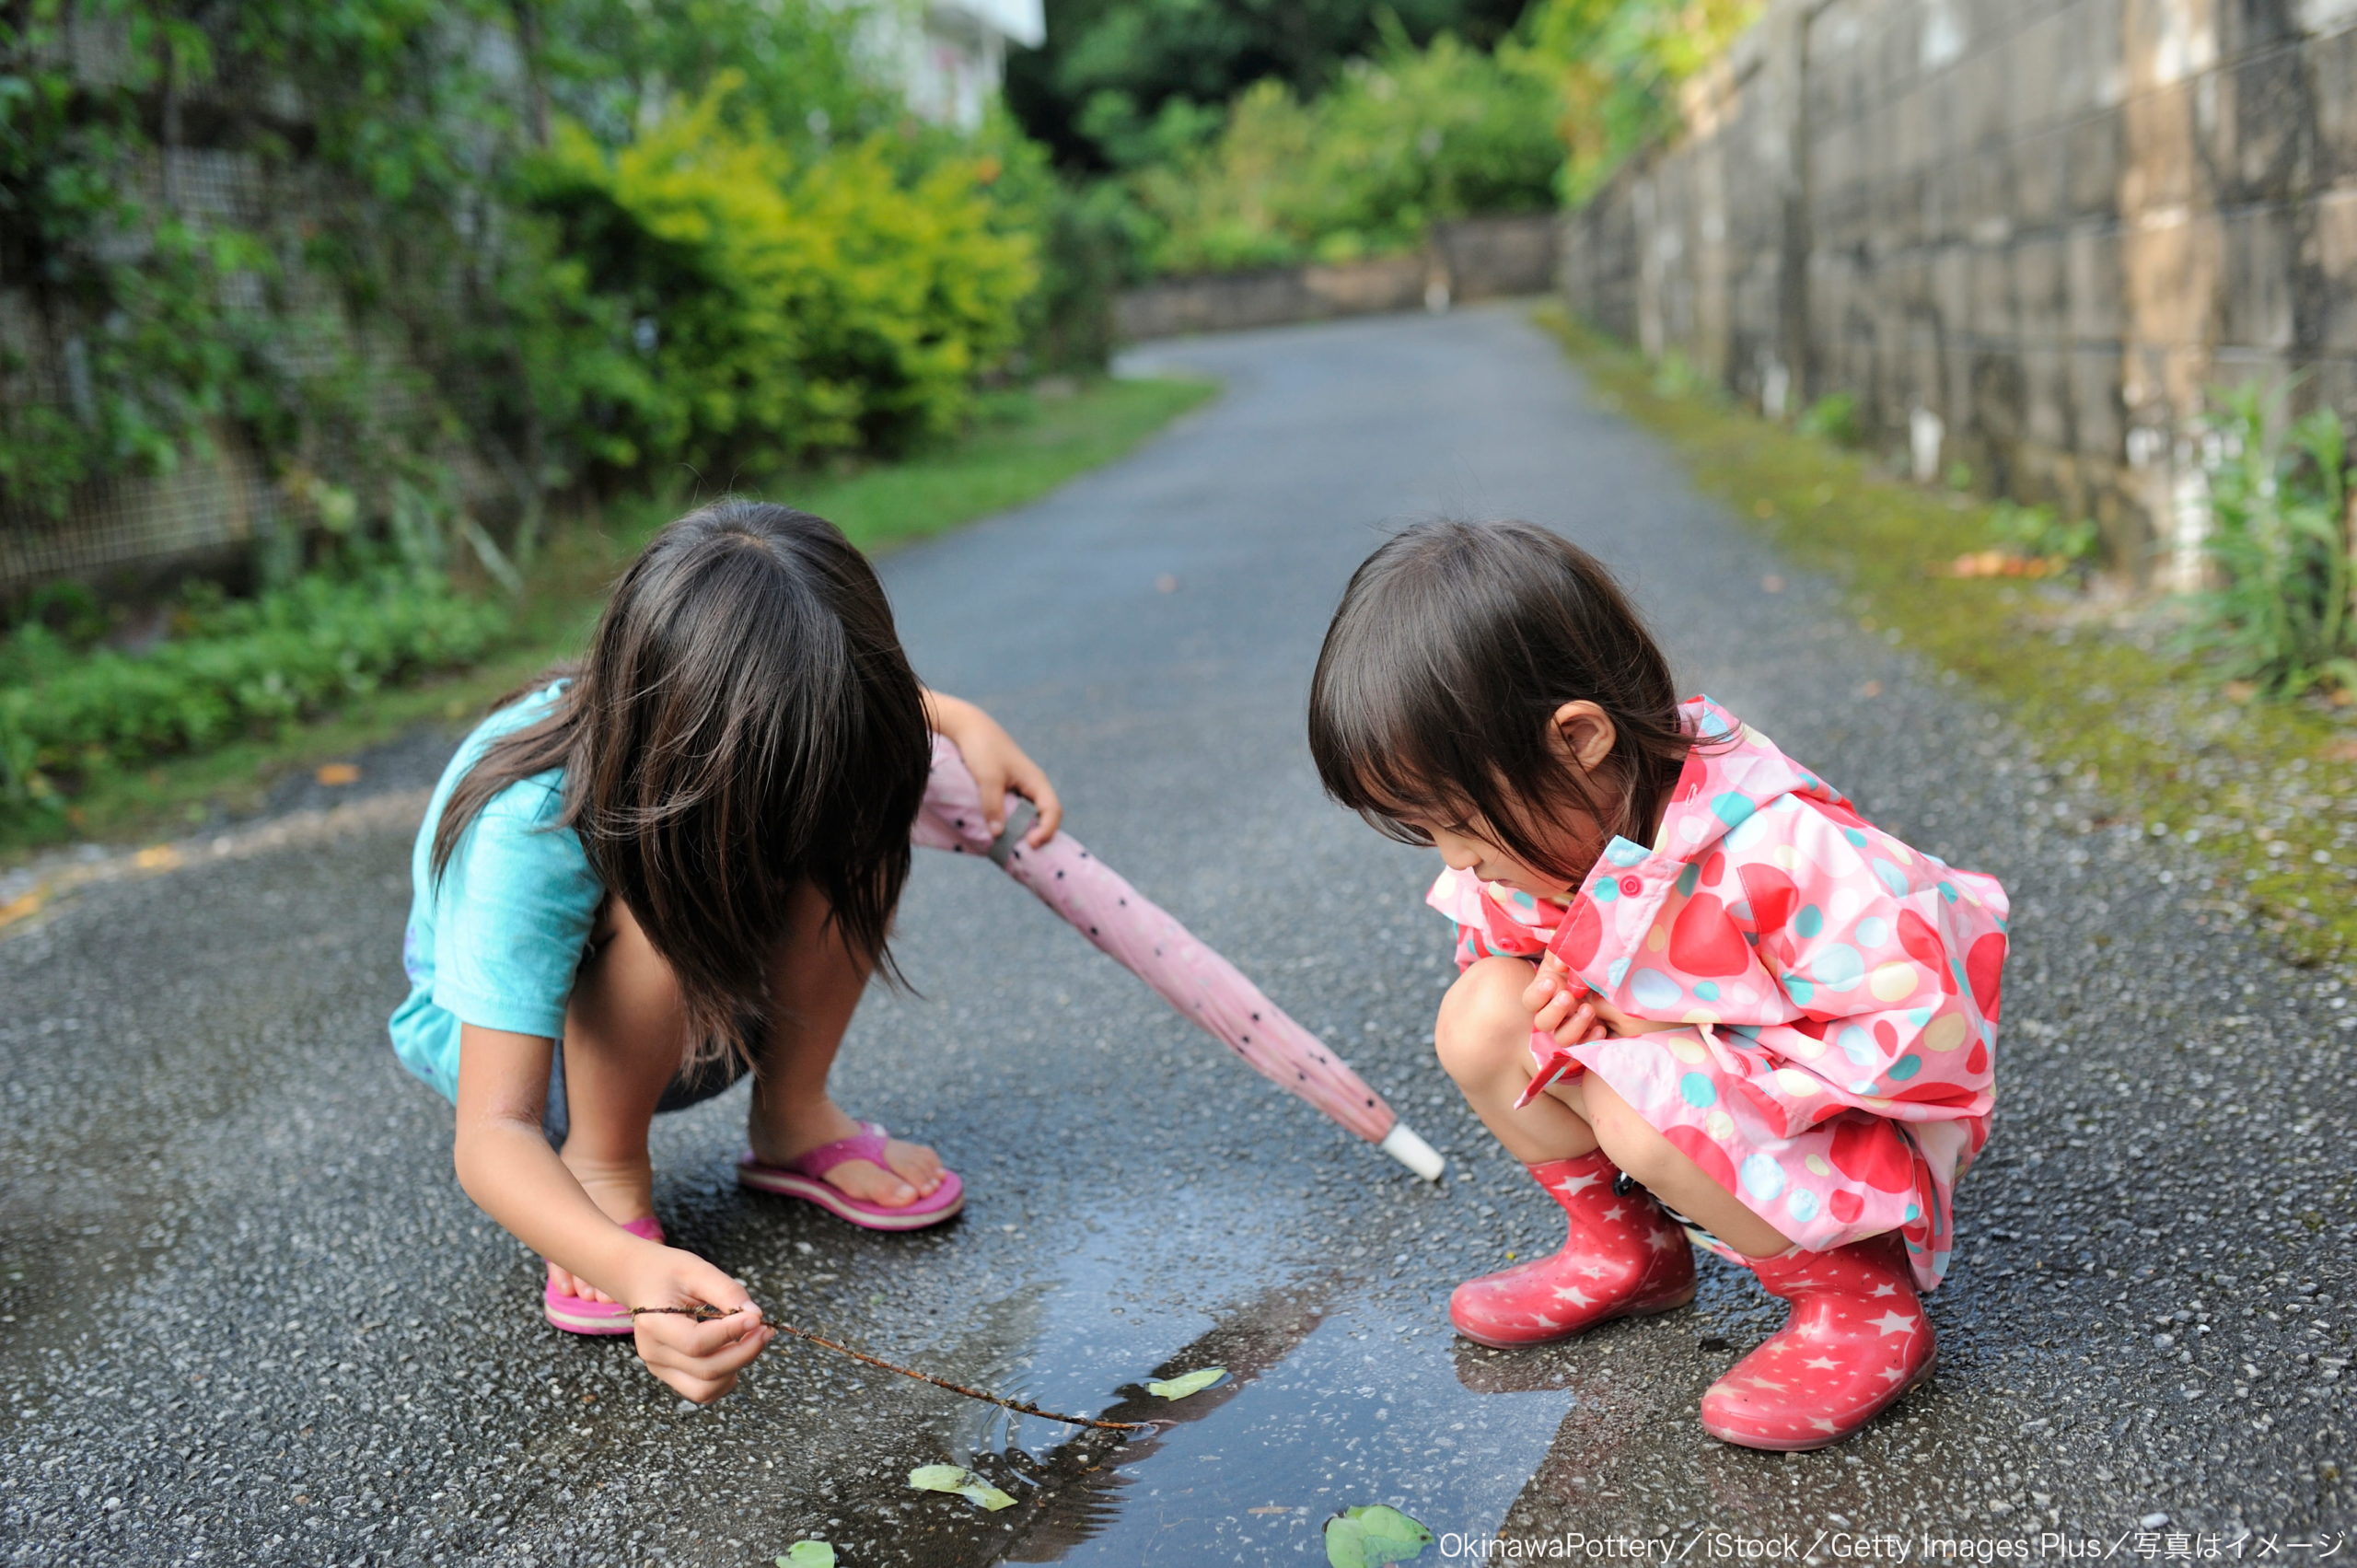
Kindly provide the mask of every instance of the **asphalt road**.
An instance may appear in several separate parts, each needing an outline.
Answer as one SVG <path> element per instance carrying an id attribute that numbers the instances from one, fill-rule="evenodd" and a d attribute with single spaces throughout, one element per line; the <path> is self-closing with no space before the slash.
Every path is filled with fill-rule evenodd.
<path id="1" fill-rule="evenodd" d="M 1832 1563 L 1850 1535 L 1982 1539 L 2062 1531 L 2138 1562 L 2186 1546 L 2304 1567 L 2357 1526 L 2346 1381 L 2353 1299 L 2349 1006 L 2337 976 L 2286 967 L 2242 934 L 2193 861 L 2039 772 L 2005 720 L 1926 674 L 1689 490 L 1657 447 L 1588 401 L 1553 347 L 1506 308 L 1242 334 L 1141 356 L 1218 374 L 1229 390 L 1136 455 L 1031 507 L 891 559 L 886 572 L 921 672 L 999 714 L 1059 778 L 1077 833 L 1320 1030 L 1453 1159 L 1449 1181 L 1428 1188 L 1243 1070 L 981 863 L 927 857 L 904 911 L 902 948 L 922 995 L 872 998 L 836 1076 L 848 1107 L 936 1143 L 970 1184 L 967 1216 L 941 1234 L 880 1237 L 729 1185 L 742 1093 L 658 1124 L 659 1201 L 675 1237 L 737 1270 L 776 1316 L 1051 1408 L 1135 1412 L 1144 1377 L 1217 1363 L 1237 1374 L 1151 1442 L 1078 1439 L 808 1351 L 769 1357 L 723 1405 L 693 1412 L 641 1374 L 626 1347 L 566 1340 L 538 1322 L 534 1260 L 469 1206 L 449 1174 L 449 1110 L 396 1068 L 382 1024 L 399 992 L 406 835 L 393 819 L 85 891 L 0 946 L 0 1562 L 761 1564 L 806 1534 L 833 1539 L 847 1564 L 1317 1562 L 1321 1521 L 1341 1505 L 1391 1502 L 1450 1538 L 1647 1535 L 1700 1562 L 1740 1536 Z M 2006 880 L 2017 912 L 1995 1143 L 1960 1190 L 1961 1261 L 1933 1306 L 1944 1358 L 1937 1380 L 1845 1447 L 1786 1458 L 1719 1446 L 1694 1424 L 1700 1390 L 1777 1320 L 1749 1278 L 1710 1260 L 1694 1307 L 1543 1351 L 1498 1355 L 1453 1341 L 1441 1310 L 1455 1281 L 1555 1239 L 1550 1210 L 1456 1105 L 1426 1044 L 1448 933 L 1419 902 L 1430 858 L 1387 843 L 1320 799 L 1300 735 L 1306 677 L 1345 575 L 1392 522 L 1435 512 L 1528 515 L 1581 539 L 1627 574 L 1681 670 L 1921 844 Z M 911 1465 L 971 1461 L 1020 1499 L 997 1515 L 900 1484 Z M 415 745 L 372 765 L 377 784 L 426 765 Z"/>

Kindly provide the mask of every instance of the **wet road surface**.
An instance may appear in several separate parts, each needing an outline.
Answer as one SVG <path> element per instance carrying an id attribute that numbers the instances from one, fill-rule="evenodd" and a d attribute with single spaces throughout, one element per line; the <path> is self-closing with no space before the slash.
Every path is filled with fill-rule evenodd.
<path id="1" fill-rule="evenodd" d="M 1138 1415 L 1144 1379 L 1217 1363 L 1235 1374 L 1145 1442 L 1020 1421 L 807 1349 L 771 1355 L 717 1408 L 693 1411 L 641 1374 L 626 1345 L 567 1340 L 537 1321 L 535 1262 L 468 1204 L 449 1174 L 449 1109 L 400 1072 L 384 1040 L 408 891 L 398 814 L 150 878 L 97 883 L 0 947 L 0 1562 L 764 1563 L 806 1534 L 835 1540 L 847 1564 L 1318 1562 L 1321 1522 L 1341 1505 L 1390 1502 L 1451 1539 L 1649 1536 L 1705 1562 L 1723 1539 L 1781 1537 L 1822 1563 L 1852 1534 L 1970 1538 L 2258 1531 L 2295 1565 L 2357 1525 L 2345 1380 L 2353 1301 L 2349 1000 L 2337 975 L 2283 966 L 2242 934 L 2202 865 L 2032 766 L 2021 737 L 1841 613 L 1831 589 L 1780 563 L 1691 493 L 1648 440 L 1590 404 L 1551 345 L 1510 308 L 1261 332 L 1158 348 L 1142 359 L 1217 374 L 1228 392 L 1131 459 L 1045 501 L 889 561 L 886 573 L 921 673 L 996 712 L 1058 778 L 1076 832 L 1341 1051 L 1453 1163 L 1428 1187 L 1244 1070 L 984 864 L 923 856 L 900 925 L 917 995 L 870 998 L 836 1074 L 846 1106 L 940 1146 L 973 1192 L 963 1220 L 936 1235 L 878 1237 L 731 1186 L 743 1092 L 657 1123 L 658 1201 L 675 1237 L 737 1271 L 774 1316 L 1055 1410 Z M 1919 844 L 2006 879 L 2017 914 L 1995 1143 L 1959 1191 L 1960 1262 L 1933 1305 L 1944 1357 L 1937 1379 L 1849 1446 L 1786 1458 L 1719 1446 L 1693 1422 L 1701 1389 L 1779 1320 L 1748 1278 L 1708 1259 L 1693 1307 L 1536 1353 L 1490 1353 L 1452 1339 L 1441 1309 L 1454 1282 L 1560 1238 L 1552 1210 L 1457 1106 L 1425 1041 L 1449 970 L 1446 925 L 1419 902 L 1434 865 L 1321 802 L 1300 735 L 1306 678 L 1343 578 L 1390 523 L 1436 512 L 1529 515 L 1589 543 L 1628 575 L 1681 670 Z M 999 1515 L 900 1485 L 912 1465 L 970 1462 L 1020 1499 Z M 434 751 L 409 745 L 370 781 L 415 787 Z"/>

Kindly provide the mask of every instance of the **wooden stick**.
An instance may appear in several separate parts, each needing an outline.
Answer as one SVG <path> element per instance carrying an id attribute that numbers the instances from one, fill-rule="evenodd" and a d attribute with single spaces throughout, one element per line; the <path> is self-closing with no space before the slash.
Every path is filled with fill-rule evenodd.
<path id="1" fill-rule="evenodd" d="M 1159 1423 L 1152 1422 L 1117 1422 L 1060 1414 L 1024 1401 L 1007 1399 L 957 1384 L 921 1371 L 908 1368 L 783 1322 L 768 1318 L 770 1325 L 796 1338 L 875 1366 L 971 1399 L 1017 1412 L 1072 1425 L 1115 1431 L 1155 1431 Z M 697 1321 L 714 1321 L 731 1315 L 706 1304 L 691 1307 L 633 1307 L 629 1310 L 633 1318 L 644 1314 L 673 1314 L 690 1317 Z"/>

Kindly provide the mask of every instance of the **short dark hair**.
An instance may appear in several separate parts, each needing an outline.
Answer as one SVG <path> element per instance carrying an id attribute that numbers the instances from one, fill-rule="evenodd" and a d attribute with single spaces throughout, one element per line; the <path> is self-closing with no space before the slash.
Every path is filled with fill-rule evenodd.
<path id="1" fill-rule="evenodd" d="M 430 865 L 439 877 L 470 822 L 501 789 L 555 768 L 564 770 L 561 825 L 574 829 L 606 889 L 621 899 L 676 975 L 687 1016 L 689 1062 L 749 1051 L 774 1006 L 768 980 L 798 888 L 807 880 L 826 898 L 830 925 L 855 958 L 897 977 L 887 945 L 891 917 L 911 866 L 911 833 L 929 773 L 930 742 L 919 683 L 904 655 L 882 587 L 867 560 L 826 520 L 785 506 L 733 497 L 702 507 L 667 526 L 623 575 L 602 614 L 584 660 L 549 714 L 494 740 L 455 788 L 435 828 Z"/>
<path id="2" fill-rule="evenodd" d="M 1695 740 L 1684 728 L 1668 664 L 1624 592 L 1593 554 L 1531 522 L 1440 520 L 1412 526 L 1384 543 L 1354 573 L 1326 635 L 1311 687 L 1308 739 L 1325 790 L 1388 836 L 1412 844 L 1431 842 L 1408 817 L 1468 826 L 1478 819 L 1501 847 L 1527 864 L 1576 884 L 1588 869 L 1549 854 L 1541 829 L 1574 807 L 1611 832 L 1643 842 Z M 1592 773 L 1563 765 L 1549 742 L 1555 710 L 1574 699 L 1595 702 L 1615 726 L 1614 748 Z M 1602 842 L 1585 848 L 1590 864 Z"/>

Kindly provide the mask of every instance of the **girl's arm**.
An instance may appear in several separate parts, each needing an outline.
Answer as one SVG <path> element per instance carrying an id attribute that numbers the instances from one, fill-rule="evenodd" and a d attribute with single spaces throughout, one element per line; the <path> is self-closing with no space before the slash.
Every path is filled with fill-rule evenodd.
<path id="1" fill-rule="evenodd" d="M 997 723 L 973 703 L 928 690 L 923 694 L 928 726 L 956 746 L 978 784 L 988 827 L 994 837 L 1004 827 L 1004 798 L 1010 791 L 1031 803 L 1039 816 L 1025 842 L 1035 848 L 1052 838 L 1061 821 L 1061 804 L 1046 775 Z"/>
<path id="2" fill-rule="evenodd" d="M 627 1306 L 710 1305 L 729 1312 L 729 1317 L 702 1324 L 679 1315 L 645 1315 L 633 1320 L 637 1352 L 655 1376 L 693 1402 L 707 1403 L 733 1388 L 737 1372 L 775 1337 L 742 1287 L 722 1271 L 693 1254 L 635 1237 L 605 1216 L 550 1147 L 540 1129 L 553 1043 L 543 1038 L 462 1025 L 457 1101 L 456 1172 L 464 1191 L 484 1212 L 532 1249 Z"/>

